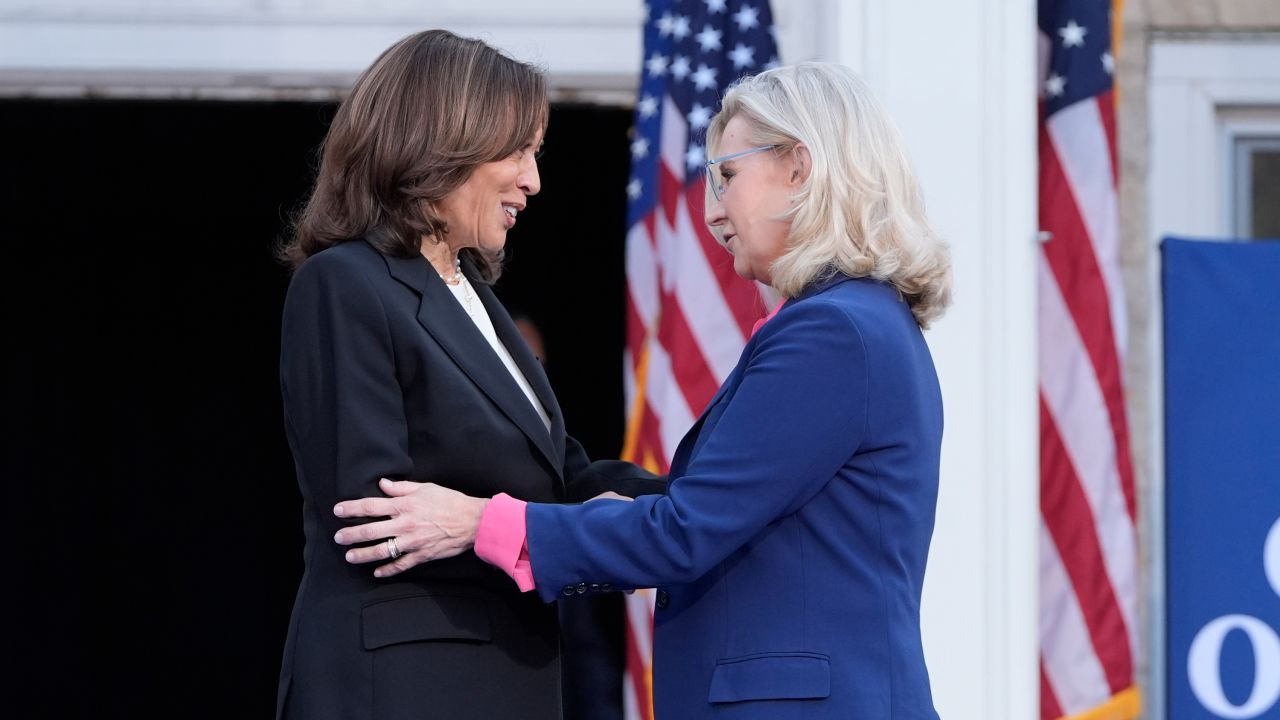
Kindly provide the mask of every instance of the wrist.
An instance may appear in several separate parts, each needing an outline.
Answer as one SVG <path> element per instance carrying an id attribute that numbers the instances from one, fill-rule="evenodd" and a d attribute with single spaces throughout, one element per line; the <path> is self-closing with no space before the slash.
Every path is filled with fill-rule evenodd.
<path id="1" fill-rule="evenodd" d="M 475 543 L 477 535 L 481 522 L 490 500 L 489 498 L 473 498 L 471 518 L 468 524 L 468 535 L 467 537 L 468 547 L 473 547 Z"/>

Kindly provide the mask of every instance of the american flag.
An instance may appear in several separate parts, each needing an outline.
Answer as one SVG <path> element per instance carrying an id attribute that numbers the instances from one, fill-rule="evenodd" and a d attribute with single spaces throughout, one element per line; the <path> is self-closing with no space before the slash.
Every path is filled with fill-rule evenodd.
<path id="1" fill-rule="evenodd" d="M 1039 0 L 1039 22 L 1042 69 L 1039 138 L 1039 214 L 1044 240 L 1039 260 L 1039 337 L 1041 524 L 1040 561 L 1041 718 L 1136 718 L 1140 703 L 1135 681 L 1138 656 L 1136 498 L 1123 391 L 1126 320 L 1120 268 L 1112 40 L 1112 8 L 1108 0 Z"/>
<path id="2" fill-rule="evenodd" d="M 646 7 L 643 66 L 631 142 L 632 172 L 626 191 L 629 199 L 626 257 L 628 286 L 625 376 L 629 417 L 623 458 L 665 473 L 678 443 L 734 366 L 755 321 L 764 314 L 767 290 L 739 278 L 732 269 L 732 259 L 714 240 L 704 223 L 704 190 L 705 134 L 710 118 L 718 111 L 720 98 L 732 80 L 775 66 L 778 62 L 771 12 L 767 0 L 651 0 Z M 651 680 L 653 593 L 639 590 L 627 598 L 627 677 L 623 694 L 628 719 L 652 719 Z"/>

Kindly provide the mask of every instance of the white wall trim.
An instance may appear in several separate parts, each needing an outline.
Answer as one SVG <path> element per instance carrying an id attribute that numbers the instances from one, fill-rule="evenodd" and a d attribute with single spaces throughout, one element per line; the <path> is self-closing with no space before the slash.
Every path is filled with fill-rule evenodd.
<path id="1" fill-rule="evenodd" d="M 221 22 L 210 23 L 140 22 L 12 23 L 0 24 L 0 89 L 17 90 L 56 87 L 130 87 L 250 88 L 276 90 L 307 88 L 345 89 L 376 56 L 404 35 L 439 23 L 353 23 Z M 519 58 L 549 67 L 555 88 L 620 92 L 628 103 L 636 85 L 641 52 L 637 18 L 634 23 L 513 26 L 492 26 L 474 22 L 450 27 L 458 33 L 482 38 Z"/>
<path id="2" fill-rule="evenodd" d="M 1223 181 L 1219 189 L 1219 224 L 1229 236 L 1239 236 L 1235 189 L 1241 178 L 1238 171 L 1235 147 L 1238 139 L 1263 137 L 1280 138 L 1280 102 L 1268 107 L 1234 107 L 1220 108 L 1218 112 L 1218 146 L 1221 150 L 1219 161 L 1219 174 Z"/>
<path id="3" fill-rule="evenodd" d="M 1035 268 L 1039 257 L 1036 108 L 1025 100 L 1037 81 L 1036 34 L 1026 32 L 1035 20 L 1033 3 L 1014 13 L 1003 0 L 986 0 L 978 15 L 1002 23 L 996 37 L 981 48 L 981 64 L 986 78 L 978 98 L 985 108 L 983 147 L 991 154 L 983 169 L 984 200 L 983 261 L 990 269 L 982 289 L 987 348 L 986 420 L 990 427 L 986 437 L 989 477 L 1000 478 L 986 492 L 991 533 L 984 562 L 999 567 L 989 582 L 1001 594 L 992 596 L 986 619 L 989 628 L 1004 628 L 991 641 L 986 666 L 987 718 L 1033 718 L 1039 712 L 1039 539 L 1040 535 L 1037 274 Z"/>
<path id="4" fill-rule="evenodd" d="M 518 58 L 547 68 L 554 100 L 581 100 L 620 105 L 632 105 L 639 76 L 644 6 L 640 0 L 602 0 L 589 4 L 568 0 L 541 0 L 536 5 L 500 0 L 435 0 L 428 2 L 305 0 L 188 0 L 163 7 L 140 0 L 61 0 L 23 7 L 11 0 L 0 0 L 0 96 L 102 94 L 118 96 L 247 97 L 309 97 L 339 94 L 383 50 L 403 36 L 426 28 L 441 27 L 491 43 Z M 773 3 L 782 57 L 789 62 L 820 57 L 832 38 L 823 35 L 823 20 L 833 0 L 796 0 Z"/>

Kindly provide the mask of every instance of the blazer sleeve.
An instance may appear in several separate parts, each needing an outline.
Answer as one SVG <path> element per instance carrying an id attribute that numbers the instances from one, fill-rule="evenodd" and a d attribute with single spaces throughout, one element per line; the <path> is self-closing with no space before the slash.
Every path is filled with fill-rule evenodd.
<path id="1" fill-rule="evenodd" d="M 566 440 L 566 449 L 564 475 L 565 479 L 565 500 L 569 502 L 583 502 L 609 490 L 631 498 L 649 494 L 662 494 L 666 492 L 668 478 L 650 472 L 635 464 L 619 460 L 590 461 L 583 447 L 571 435 Z"/>
<path id="2" fill-rule="evenodd" d="M 325 510 L 340 500 L 382 495 L 377 485 L 379 477 L 402 479 L 412 471 L 412 461 L 408 451 L 408 431 L 400 386 L 397 380 L 392 335 L 383 304 L 371 278 L 347 258 L 321 254 L 309 259 L 294 277 L 287 296 L 282 323 L 281 382 L 286 418 L 303 493 L 322 508 L 320 516 L 334 525 L 355 524 L 363 520 L 340 520 Z"/>
<path id="3" fill-rule="evenodd" d="M 739 385 L 710 434 L 682 476 L 673 479 L 665 495 L 639 497 L 633 502 L 597 502 L 574 506 L 529 504 L 526 510 L 528 549 L 538 592 L 547 602 L 555 599 L 563 586 L 584 582 L 609 583 L 619 587 L 648 587 L 690 582 L 704 574 L 775 520 L 795 512 L 817 494 L 860 447 L 867 427 L 869 378 L 864 340 L 850 317 L 839 307 L 822 299 L 795 304 L 761 329 Z"/>

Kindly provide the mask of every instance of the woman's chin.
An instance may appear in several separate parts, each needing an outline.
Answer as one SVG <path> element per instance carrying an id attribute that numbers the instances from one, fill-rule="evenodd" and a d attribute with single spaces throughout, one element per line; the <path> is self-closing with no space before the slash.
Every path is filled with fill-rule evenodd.
<path id="1" fill-rule="evenodd" d="M 507 238 L 504 232 L 501 236 L 492 238 L 487 238 L 479 243 L 477 249 L 485 255 L 492 256 L 500 254 L 504 251 Z"/>

